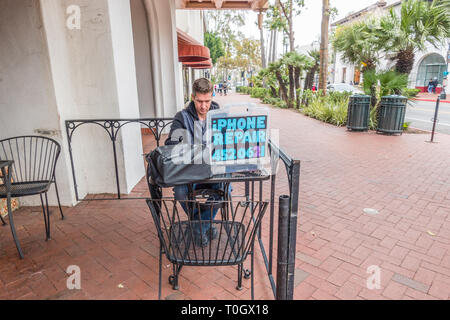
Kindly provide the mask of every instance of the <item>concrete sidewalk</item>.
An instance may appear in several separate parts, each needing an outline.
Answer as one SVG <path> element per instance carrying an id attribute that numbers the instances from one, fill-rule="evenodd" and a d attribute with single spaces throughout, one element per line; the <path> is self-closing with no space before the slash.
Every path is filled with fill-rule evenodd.
<path id="1" fill-rule="evenodd" d="M 281 147 L 292 157 L 302 161 L 301 167 L 294 299 L 449 299 L 450 287 L 450 135 L 436 134 L 435 144 L 426 143 L 430 136 L 419 134 L 405 134 L 401 136 L 386 136 L 369 133 L 347 132 L 346 128 L 338 128 L 307 117 L 293 110 L 271 109 L 271 126 L 280 130 Z M 25 256 L 25 260 L 19 260 L 8 225 L 0 228 L 0 299 L 157 299 L 159 243 L 154 225 L 145 201 L 103 201 L 85 201 L 72 208 L 64 208 L 65 220 L 60 220 L 56 208 L 52 208 L 52 241 L 45 241 L 41 207 L 20 208 L 14 215 L 16 228 Z M 163 265 L 163 299 L 250 299 L 250 281 L 244 279 L 242 292 L 235 289 L 237 272 L 235 267 L 185 267 L 180 275 L 180 291 L 173 291 L 166 280 L 173 269 L 166 259 Z M 255 245 L 255 286 L 257 299 L 274 299 L 258 246 Z M 69 290 L 66 283 L 68 278 L 66 271 L 71 264 L 81 268 L 81 290 Z M 223 105 L 232 102 L 259 102 L 245 95 L 232 94 L 226 97 L 214 98 Z M 143 180 L 133 191 L 133 196 L 145 196 L 148 188 Z M 144 149 L 149 150 L 153 144 L 144 135 Z M 364 213 L 365 208 L 377 209 L 378 214 Z M 278 193 L 287 193 L 287 188 L 280 183 Z M 268 233 L 263 225 L 263 241 L 268 242 Z M 376 282 L 377 274 L 381 282 L 378 289 Z M 239 185 L 233 193 L 241 192 Z M 374 275 L 367 272 L 380 271 Z"/>

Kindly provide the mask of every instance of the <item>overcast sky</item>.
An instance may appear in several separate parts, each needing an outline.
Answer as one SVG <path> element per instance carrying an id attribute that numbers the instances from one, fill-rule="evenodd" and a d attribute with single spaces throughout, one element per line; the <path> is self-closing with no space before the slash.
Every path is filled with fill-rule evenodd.
<path id="1" fill-rule="evenodd" d="M 296 46 L 310 45 L 313 41 L 321 39 L 320 38 L 322 7 L 322 0 L 305 0 L 305 6 L 300 16 L 296 17 L 294 25 L 295 41 Z M 356 1 L 350 0 L 330 0 L 331 7 L 336 7 L 338 10 L 338 15 L 336 19 L 330 22 L 336 21 L 346 16 L 351 12 L 355 12 L 367 7 L 377 2 L 377 0 L 360 0 Z M 253 12 L 248 15 L 247 24 L 246 26 L 240 29 L 247 37 L 252 37 L 259 40 L 259 31 L 255 23 L 257 20 L 257 14 Z M 396 0 L 387 0 L 388 5 Z M 271 3 L 275 1 L 270 0 Z"/>

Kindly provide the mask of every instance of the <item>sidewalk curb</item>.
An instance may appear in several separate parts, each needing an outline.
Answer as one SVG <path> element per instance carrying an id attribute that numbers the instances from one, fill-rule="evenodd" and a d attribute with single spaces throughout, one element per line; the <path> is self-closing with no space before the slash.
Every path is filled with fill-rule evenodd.
<path id="1" fill-rule="evenodd" d="M 411 99 L 414 101 L 432 102 L 436 102 L 438 100 L 426 99 L 420 98 Z M 440 100 L 440 103 L 450 103 L 450 100 Z"/>

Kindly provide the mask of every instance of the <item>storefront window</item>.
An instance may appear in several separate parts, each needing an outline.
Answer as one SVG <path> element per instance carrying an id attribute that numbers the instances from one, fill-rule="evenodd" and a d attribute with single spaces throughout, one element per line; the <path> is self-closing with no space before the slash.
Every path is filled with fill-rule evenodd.
<path id="1" fill-rule="evenodd" d="M 443 72 L 446 71 L 447 65 L 445 64 L 445 60 L 440 54 L 433 53 L 424 58 L 419 67 L 416 83 L 416 87 L 426 87 L 431 79 L 437 78 L 439 83 L 442 84 L 443 76 Z"/>

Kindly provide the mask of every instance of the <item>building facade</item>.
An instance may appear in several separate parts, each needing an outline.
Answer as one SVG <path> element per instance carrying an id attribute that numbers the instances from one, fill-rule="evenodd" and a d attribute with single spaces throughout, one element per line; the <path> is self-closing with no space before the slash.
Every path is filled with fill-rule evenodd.
<path id="1" fill-rule="evenodd" d="M 27 135 L 43 135 L 57 140 L 62 148 L 56 171 L 62 204 L 71 205 L 76 203 L 64 120 L 83 119 L 107 119 L 170 118 L 184 106 L 182 68 L 178 55 L 177 13 L 175 0 L 1 0 L 0 5 L 0 130 L 0 138 Z M 110 138 L 101 129 L 93 126 L 77 129 L 72 144 L 79 196 L 83 198 L 88 194 L 115 193 L 115 181 Z M 118 164 L 121 189 L 128 194 L 145 174 L 140 125 L 122 127 L 117 142 Z M 199 10 L 179 13 L 181 27 L 190 32 L 202 42 L 202 23 Z M 39 204 L 39 196 L 20 199 L 25 206 Z M 55 192 L 49 192 L 50 204 L 56 204 Z M 183 19 L 190 21 L 183 25 Z"/>
<path id="2" fill-rule="evenodd" d="M 209 50 L 202 45 L 204 26 L 202 9 L 254 9 L 267 8 L 267 0 L 211 1 L 162 0 L 1 0 L 0 8 L 0 139 L 17 136 L 32 135 L 46 136 L 55 139 L 62 147 L 56 170 L 56 174 L 62 205 L 73 205 L 77 203 L 69 150 L 73 153 L 79 199 L 83 199 L 87 194 L 116 193 L 115 163 L 112 156 L 111 139 L 106 131 L 98 126 L 81 126 L 73 137 L 70 150 L 66 130 L 66 121 L 82 119 L 114 119 L 171 118 L 184 107 L 193 79 L 204 74 L 208 64 L 190 65 L 189 54 L 190 49 L 199 49 L 202 60 L 209 59 Z M 142 129 L 140 124 L 130 125 L 121 128 L 116 140 L 118 176 L 121 190 L 128 194 L 145 175 L 142 141 Z M 40 205 L 39 196 L 20 199 L 23 205 Z M 50 205 L 56 204 L 55 192 L 49 192 Z M 187 56 L 181 63 L 181 47 Z M 183 77 L 186 73 L 190 76 L 183 83 Z"/>
<path id="3" fill-rule="evenodd" d="M 439 48 L 435 48 L 430 44 L 426 44 L 426 50 L 416 53 L 415 62 L 413 69 L 409 77 L 409 87 L 421 89 L 425 93 L 430 79 L 437 78 L 439 83 L 438 92 L 441 92 L 444 76 L 444 72 L 448 70 L 448 61 L 447 56 L 450 49 L 450 38 L 447 44 Z M 365 19 L 375 17 L 379 17 L 388 13 L 391 8 L 400 16 L 401 5 L 402 1 L 396 1 L 389 3 L 385 1 L 378 1 L 372 5 L 357 12 L 350 14 L 346 17 L 332 24 L 332 28 L 356 22 Z M 349 64 L 343 61 L 341 53 L 334 51 L 334 63 L 331 67 L 331 82 L 338 83 L 358 84 L 362 81 L 361 66 Z M 392 68 L 395 64 L 390 60 L 385 58 L 380 61 L 379 70 L 386 70 Z"/>

